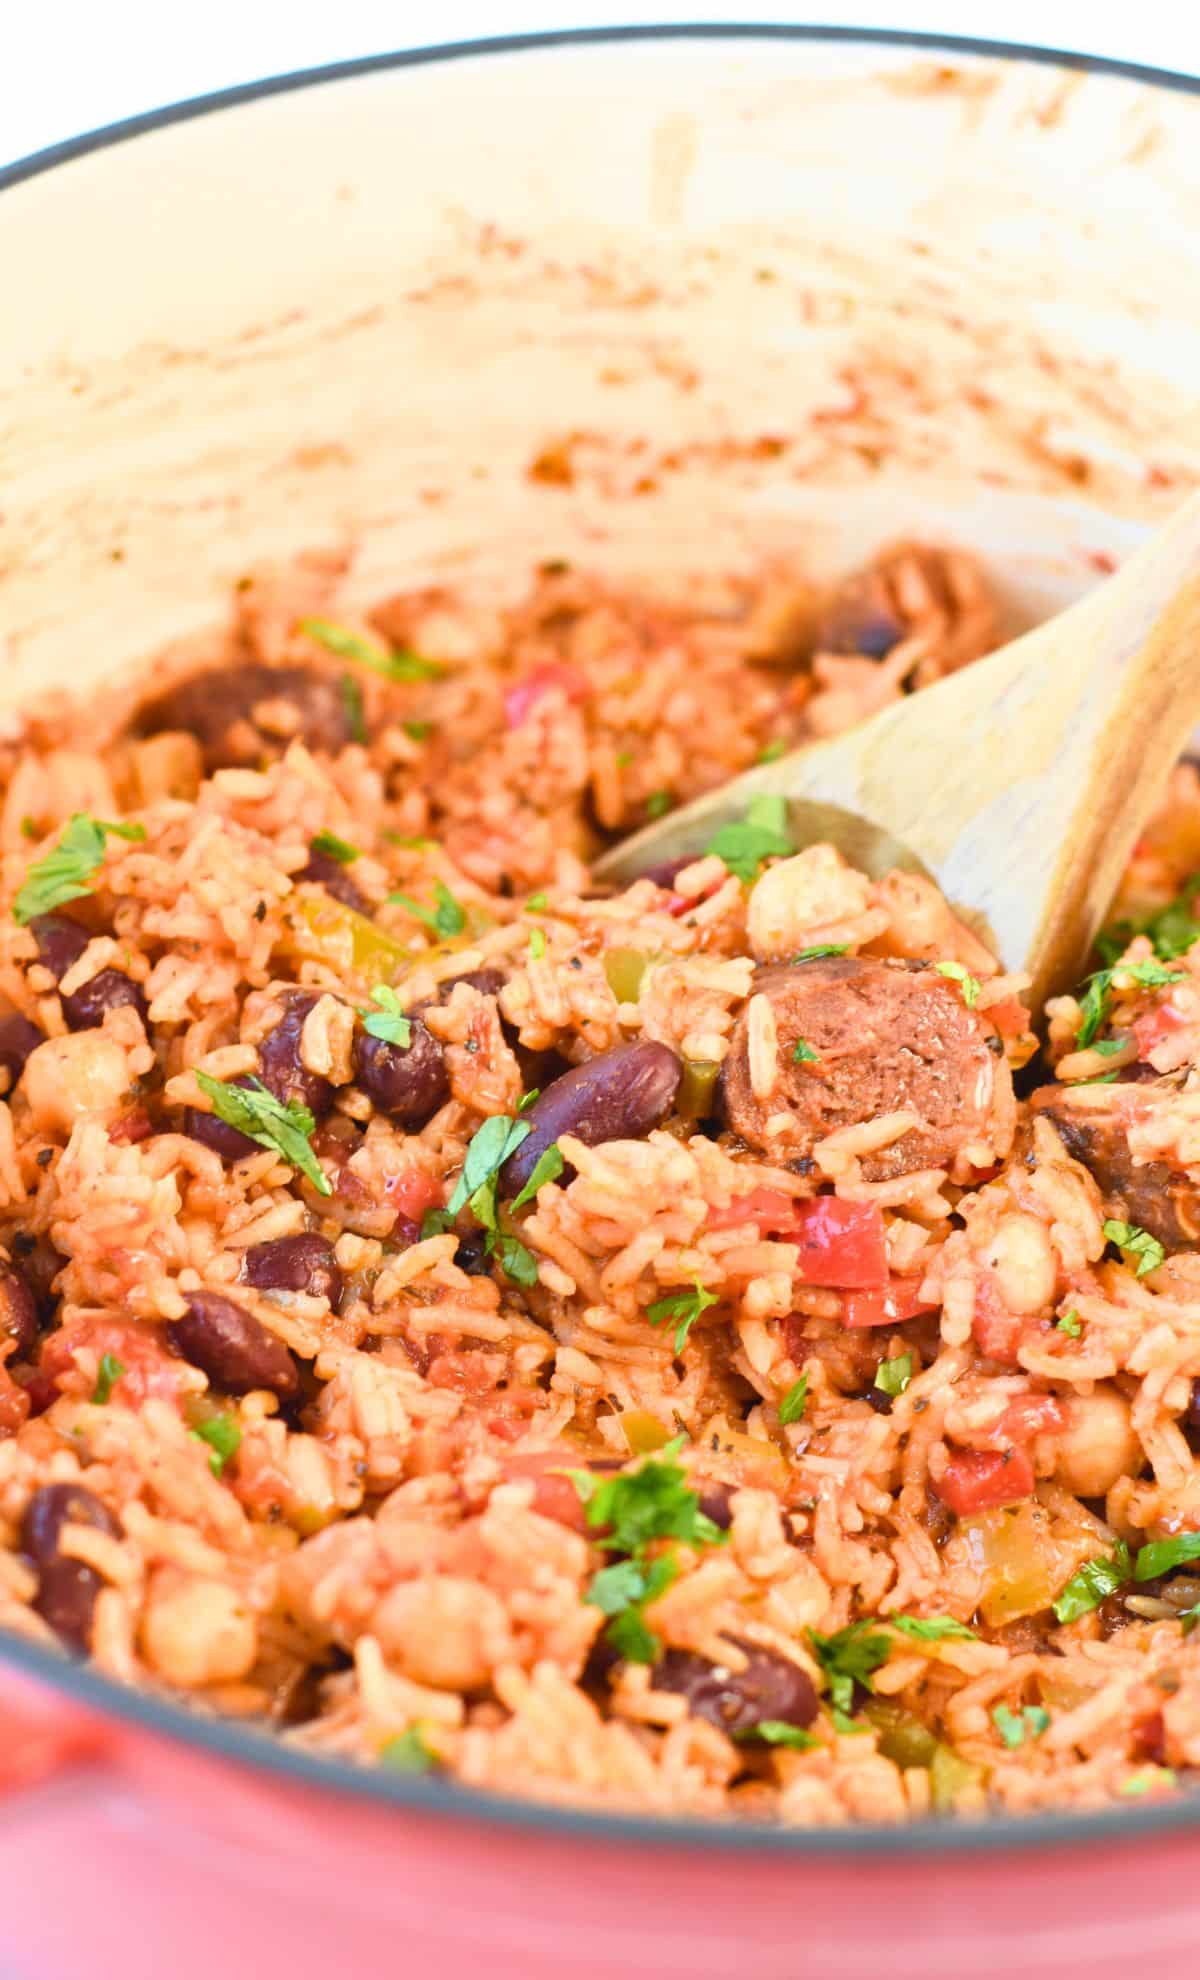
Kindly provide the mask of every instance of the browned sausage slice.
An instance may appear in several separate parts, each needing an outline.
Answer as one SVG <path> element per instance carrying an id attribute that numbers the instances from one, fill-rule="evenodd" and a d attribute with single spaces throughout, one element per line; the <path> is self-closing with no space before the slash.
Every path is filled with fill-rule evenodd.
<path id="1" fill-rule="evenodd" d="M 206 771 L 237 765 L 256 766 L 265 755 L 279 755 L 294 733 L 312 750 L 338 752 L 350 738 L 350 719 L 337 677 L 300 665 L 273 667 L 255 663 L 206 671 L 188 678 L 140 709 L 135 722 L 136 733 L 149 736 L 164 730 L 180 730 L 194 735 L 203 749 Z M 285 734 L 268 731 L 256 723 L 256 709 L 287 703 L 294 712 L 294 723 Z"/>
<path id="2" fill-rule="evenodd" d="M 1098 1185 L 1108 1216 L 1144 1228 L 1170 1251 L 1200 1248 L 1200 1185 L 1185 1172 L 1159 1160 L 1135 1165 L 1126 1136 L 1130 1109 L 1143 1106 L 1147 1097 L 1173 1091 L 1173 1081 L 1125 1088 L 1090 1089 L 1087 1097 L 1064 1086 L 1047 1086 L 1030 1095 L 1029 1109 L 1052 1119 L 1069 1154 L 1088 1168 Z"/>
<path id="3" fill-rule="evenodd" d="M 760 970 L 750 1000 L 735 1026 L 723 1081 L 726 1120 L 733 1132 L 755 1149 L 785 1163 L 803 1161 L 826 1135 L 904 1109 L 916 1114 L 919 1123 L 889 1146 L 862 1158 L 862 1175 L 869 1181 L 887 1180 L 923 1168 L 947 1169 L 956 1180 L 969 1180 L 973 1170 L 1004 1158 L 1013 1142 L 1017 1114 L 1011 1078 L 1000 1044 L 983 1015 L 968 1008 L 958 987 L 933 969 L 849 955 Z M 777 1031 L 774 1083 L 765 1094 L 760 1049 L 751 1065 L 756 999 L 766 998 Z"/>

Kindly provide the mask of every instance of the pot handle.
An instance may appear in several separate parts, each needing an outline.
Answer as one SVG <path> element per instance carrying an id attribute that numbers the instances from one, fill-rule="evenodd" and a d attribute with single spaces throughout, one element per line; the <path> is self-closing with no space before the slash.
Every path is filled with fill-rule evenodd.
<path id="1" fill-rule="evenodd" d="M 71 1704 L 56 1691 L 8 1671 L 0 1680 L 0 1798 L 20 1792 L 77 1767 L 112 1757 L 119 1743 L 118 1734 L 106 1721 Z"/>

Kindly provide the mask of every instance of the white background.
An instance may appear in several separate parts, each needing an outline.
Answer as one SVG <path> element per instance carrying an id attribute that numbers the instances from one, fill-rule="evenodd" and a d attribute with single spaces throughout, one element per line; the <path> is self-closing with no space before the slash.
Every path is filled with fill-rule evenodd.
<path id="1" fill-rule="evenodd" d="M 211 0 L 0 0 L 0 165 L 61 139 L 149 108 L 266 75 L 386 50 L 481 36 L 571 26 L 643 22 L 817 20 L 825 23 L 899 26 L 1081 50 L 1200 73 L 1200 5 L 1197 0 L 967 0 L 852 0 L 852 4 L 774 6 L 770 0 L 650 0 L 439 0 Z"/>

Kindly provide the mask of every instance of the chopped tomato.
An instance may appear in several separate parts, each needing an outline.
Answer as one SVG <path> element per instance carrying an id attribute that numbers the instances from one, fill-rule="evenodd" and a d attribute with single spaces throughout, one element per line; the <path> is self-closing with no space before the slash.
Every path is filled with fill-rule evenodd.
<path id="1" fill-rule="evenodd" d="M 866 1328 L 903 1323 L 922 1312 L 935 1310 L 940 1302 L 923 1298 L 920 1293 L 920 1279 L 893 1277 L 886 1287 L 846 1293 L 842 1321 L 849 1328 Z"/>
<path id="2" fill-rule="evenodd" d="M 444 1185 L 419 1169 L 411 1169 L 387 1178 L 383 1190 L 384 1196 L 399 1215 L 418 1224 L 427 1209 L 442 1206 Z"/>
<path id="3" fill-rule="evenodd" d="M 1065 1426 L 1065 1413 L 1058 1398 L 1044 1394 L 1030 1394 L 1015 1399 L 1006 1406 L 990 1434 L 1003 1443 L 1021 1443 L 1046 1432 L 1062 1430 Z"/>
<path id="4" fill-rule="evenodd" d="M 505 715 L 509 728 L 517 728 L 524 723 L 538 702 L 555 689 L 561 691 L 569 702 L 581 702 L 591 695 L 591 684 L 579 670 L 568 663 L 554 662 L 533 669 L 506 691 L 504 699 Z"/>
<path id="5" fill-rule="evenodd" d="M 178 1402 L 178 1379 L 186 1365 L 167 1353 L 160 1334 L 154 1328 L 133 1322 L 84 1319 L 50 1335 L 42 1350 L 37 1371 L 41 1378 L 54 1383 L 61 1393 L 87 1397 L 93 1390 L 100 1361 L 107 1354 L 122 1367 L 112 1386 L 112 1399 L 128 1407 L 136 1407 L 150 1396 Z M 76 1358 L 86 1349 L 83 1363 Z"/>
<path id="6" fill-rule="evenodd" d="M 1027 1454 L 1018 1448 L 1005 1451 L 960 1451 L 952 1453 L 937 1488 L 940 1498 L 956 1516 L 964 1517 L 984 1509 L 1010 1504 L 1031 1496 L 1035 1482 L 1032 1464 Z"/>
<path id="7" fill-rule="evenodd" d="M 792 1231 L 800 1206 L 798 1200 L 781 1191 L 759 1186 L 722 1208 L 711 1209 L 708 1218 L 709 1229 L 724 1229 L 748 1223 L 757 1223 L 760 1235 Z"/>
<path id="8" fill-rule="evenodd" d="M 505 1476 L 509 1481 L 527 1477 L 535 1481 L 532 1509 L 543 1516 L 580 1532 L 587 1530 L 583 1506 L 574 1484 L 564 1473 L 571 1468 L 585 1468 L 566 1451 L 542 1451 L 515 1455 L 505 1462 Z"/>
<path id="9" fill-rule="evenodd" d="M 794 1234 L 800 1248 L 799 1275 L 807 1284 L 838 1288 L 886 1288 L 889 1278 L 883 1216 L 876 1204 L 852 1203 L 829 1195 L 796 1205 L 797 1229 Z"/>
<path id="10" fill-rule="evenodd" d="M 1030 1029 L 1030 1013 L 1018 998 L 1013 996 L 1001 999 L 985 1008 L 981 1013 L 1002 1037 L 1008 1038 L 1021 1036 Z"/>
<path id="11" fill-rule="evenodd" d="M 1190 1022 L 1170 1001 L 1166 1001 L 1153 1010 L 1135 1020 L 1131 1028 L 1137 1045 L 1139 1058 L 1146 1061 L 1152 1051 L 1165 1042 L 1170 1035 Z"/>
<path id="12" fill-rule="evenodd" d="M 118 1117 L 109 1128 L 109 1140 L 113 1143 L 138 1143 L 149 1137 L 153 1131 L 153 1126 L 149 1115 L 143 1107 L 137 1107 Z"/>
<path id="13" fill-rule="evenodd" d="M 973 1338 L 981 1353 L 990 1359 L 1014 1367 L 1018 1365 L 1018 1350 L 1028 1325 L 1026 1317 L 1012 1314 L 1003 1303 L 990 1278 L 980 1272 L 976 1287 L 975 1310 L 972 1325 Z"/>

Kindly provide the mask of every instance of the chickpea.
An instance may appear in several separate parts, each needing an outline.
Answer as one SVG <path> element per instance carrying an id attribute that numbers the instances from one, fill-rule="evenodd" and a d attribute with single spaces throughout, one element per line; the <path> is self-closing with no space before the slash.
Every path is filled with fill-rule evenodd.
<path id="1" fill-rule="evenodd" d="M 813 931 L 859 919 L 868 906 L 869 882 L 849 867 L 832 845 L 817 844 L 770 867 L 755 884 L 749 901 L 748 922 L 751 946 L 760 960 L 786 956 L 803 947 Z"/>
<path id="2" fill-rule="evenodd" d="M 257 1657 L 257 1623 L 238 1591 L 215 1579 L 167 1570 L 153 1585 L 141 1623 L 142 1648 L 151 1667 L 170 1683 L 189 1688 L 234 1681 L 246 1677 Z"/>
<path id="3" fill-rule="evenodd" d="M 396 1660 L 404 1675 L 419 1683 L 449 1690 L 475 1690 L 488 1683 L 494 1666 L 512 1656 L 512 1647 L 507 1615 L 502 1603 L 490 1589 L 474 1581 L 447 1575 L 424 1578 L 398 1584 L 381 1600 L 372 1617 L 371 1628 L 385 1651 Z"/>
<path id="4" fill-rule="evenodd" d="M 1132 1426 L 1130 1405 L 1116 1387 L 1101 1383 L 1090 1396 L 1074 1397 L 1067 1405 L 1067 1424 L 1057 1438 L 1054 1477 L 1065 1489 L 1083 1498 L 1101 1498 L 1123 1477 L 1137 1472 L 1142 1462 L 1141 1446 Z"/>
<path id="5" fill-rule="evenodd" d="M 1013 1212 L 1002 1217 L 982 1260 L 994 1274 L 999 1294 L 1010 1312 L 1021 1315 L 1039 1312 L 1053 1300 L 1057 1276 L 1056 1260 L 1046 1227 L 1036 1216 L 1023 1212 Z"/>
<path id="6" fill-rule="evenodd" d="M 131 1082 L 124 1048 L 98 1030 L 86 1030 L 46 1040 L 31 1053 L 26 1063 L 23 1086 L 36 1130 L 70 1132 L 79 1120 L 91 1114 L 107 1115 L 116 1108 Z"/>

